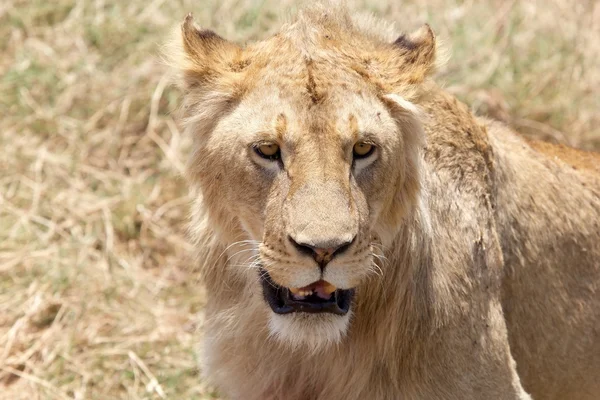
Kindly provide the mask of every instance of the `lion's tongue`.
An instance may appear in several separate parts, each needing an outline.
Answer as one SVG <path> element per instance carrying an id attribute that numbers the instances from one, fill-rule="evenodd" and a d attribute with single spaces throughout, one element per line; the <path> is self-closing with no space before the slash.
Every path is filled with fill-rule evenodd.
<path id="1" fill-rule="evenodd" d="M 326 285 L 322 285 L 316 286 L 313 290 L 317 295 L 319 297 L 326 300 L 330 298 L 332 293 L 336 290 L 336 287 L 326 282 L 325 281 Z"/>
<path id="2" fill-rule="evenodd" d="M 314 293 L 319 297 L 327 301 L 331 296 L 331 295 L 337 288 L 333 285 L 328 282 L 323 280 L 318 281 L 305 287 L 299 288 L 289 288 L 293 296 L 296 300 L 302 300 L 306 297 Z"/>

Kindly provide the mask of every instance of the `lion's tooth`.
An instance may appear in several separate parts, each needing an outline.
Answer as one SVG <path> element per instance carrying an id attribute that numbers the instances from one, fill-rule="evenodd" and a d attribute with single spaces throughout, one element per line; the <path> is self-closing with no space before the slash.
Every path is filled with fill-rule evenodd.
<path id="1" fill-rule="evenodd" d="M 295 288 L 291 287 L 289 289 L 292 294 L 296 295 L 300 294 L 301 290 L 299 288 Z"/>
<path id="2" fill-rule="evenodd" d="M 310 295 L 311 293 L 312 295 L 312 291 L 304 289 L 298 289 L 292 290 L 290 289 L 291 292 L 294 299 L 299 300 L 303 300 L 305 297 Z"/>
<path id="3" fill-rule="evenodd" d="M 322 292 L 329 295 L 337 290 L 336 286 L 333 285 L 328 282 L 324 282 L 326 283 L 322 286 Z"/>

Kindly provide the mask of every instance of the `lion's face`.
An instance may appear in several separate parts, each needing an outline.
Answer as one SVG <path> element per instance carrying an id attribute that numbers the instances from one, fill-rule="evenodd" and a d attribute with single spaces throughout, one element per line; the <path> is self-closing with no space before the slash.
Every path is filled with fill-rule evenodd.
<path id="1" fill-rule="evenodd" d="M 368 277 L 380 272 L 373 256 L 378 245 L 392 237 L 415 198 L 418 190 L 417 168 L 418 148 L 421 138 L 414 106 L 396 93 L 382 93 L 382 87 L 366 77 L 367 71 L 343 58 L 333 68 L 331 58 L 326 54 L 302 55 L 295 44 L 278 37 L 244 52 L 218 38 L 204 36 L 192 27 L 194 36 L 187 39 L 196 47 L 217 39 L 223 53 L 230 51 L 236 54 L 228 63 L 236 67 L 235 73 L 229 72 L 230 86 L 243 93 L 221 105 L 219 117 L 199 122 L 205 132 L 194 132 L 197 140 L 190 168 L 210 211 L 223 221 L 221 229 L 236 232 L 235 240 L 251 240 L 254 245 L 250 257 L 247 252 L 239 265 L 232 266 L 254 294 L 245 300 L 259 303 L 270 315 L 272 333 L 289 342 L 316 345 L 338 340 L 346 330 L 352 305 Z M 186 37 L 186 27 L 184 23 L 184 46 Z M 215 102 L 204 107 L 217 107 Z"/>

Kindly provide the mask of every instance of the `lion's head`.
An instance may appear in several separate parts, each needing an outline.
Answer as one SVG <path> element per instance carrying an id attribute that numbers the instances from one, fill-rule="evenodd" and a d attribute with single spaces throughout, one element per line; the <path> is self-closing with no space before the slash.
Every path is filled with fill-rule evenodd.
<path id="1" fill-rule="evenodd" d="M 230 246 L 234 243 L 251 243 L 250 258 L 247 252 L 240 263 L 229 262 L 227 280 L 241 281 L 250 294 L 244 301 L 257 303 L 269 314 L 271 333 L 288 343 L 317 345 L 338 340 L 347 329 L 354 299 L 360 295 L 360 287 L 378 268 L 375 260 L 378 244 L 389 245 L 402 222 L 419 199 L 419 156 L 423 135 L 415 102 L 424 92 L 424 81 L 434 68 L 435 42 L 433 32 L 426 26 L 411 35 L 404 35 L 394 40 L 366 30 L 364 21 L 355 21 L 343 13 L 317 8 L 302 15 L 273 38 L 241 48 L 210 31 L 198 29 L 189 15 L 183 23 L 177 67 L 181 71 L 185 97 L 186 126 L 195 141 L 189 168 L 191 180 L 201 193 L 203 207 L 222 245 Z"/>

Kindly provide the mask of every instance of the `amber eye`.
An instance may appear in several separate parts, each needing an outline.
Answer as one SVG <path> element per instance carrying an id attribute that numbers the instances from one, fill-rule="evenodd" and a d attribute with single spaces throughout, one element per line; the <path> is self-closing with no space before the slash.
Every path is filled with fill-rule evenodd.
<path id="1" fill-rule="evenodd" d="M 280 157 L 280 149 L 278 145 L 271 143 L 265 143 L 267 144 L 262 144 L 255 147 L 255 150 L 258 155 L 266 159 L 271 160 L 278 160 Z"/>
<path id="2" fill-rule="evenodd" d="M 365 158 L 371 155 L 375 149 L 376 148 L 372 145 L 368 143 L 363 142 L 359 142 L 354 145 L 353 150 L 353 154 L 355 159 L 358 159 Z"/>

